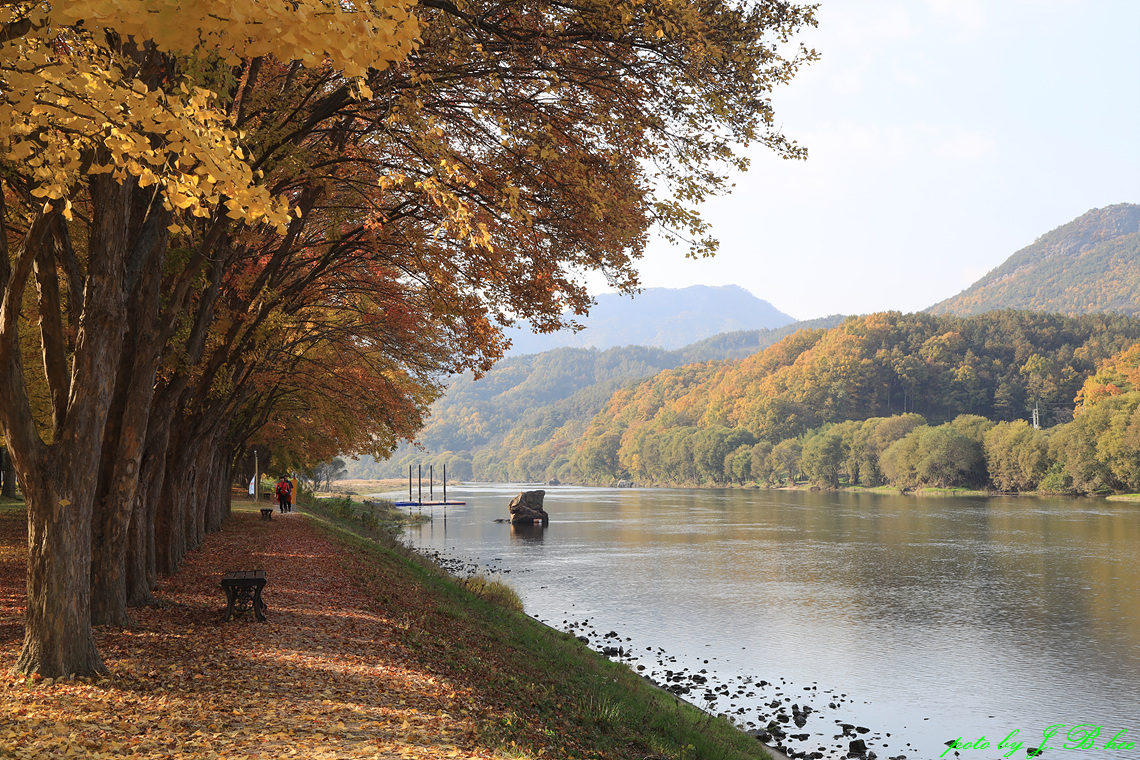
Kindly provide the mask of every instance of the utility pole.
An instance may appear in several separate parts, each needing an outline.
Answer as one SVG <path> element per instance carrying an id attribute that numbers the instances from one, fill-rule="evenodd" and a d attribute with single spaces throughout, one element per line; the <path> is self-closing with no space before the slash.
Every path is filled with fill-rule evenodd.
<path id="1" fill-rule="evenodd" d="M 1033 423 L 1033 427 L 1036 431 L 1040 429 L 1039 418 L 1039 413 L 1038 404 L 1035 400 L 1035 405 L 1033 411 L 1032 421 Z"/>

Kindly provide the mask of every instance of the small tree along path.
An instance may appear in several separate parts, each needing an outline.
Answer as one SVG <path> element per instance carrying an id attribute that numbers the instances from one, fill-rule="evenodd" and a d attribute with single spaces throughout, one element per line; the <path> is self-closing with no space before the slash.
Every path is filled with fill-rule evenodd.
<path id="1" fill-rule="evenodd" d="M 352 552 L 321 536 L 303 515 L 279 515 L 265 523 L 256 512 L 236 510 L 221 532 L 208 537 L 202 549 L 191 553 L 178 575 L 162 577 L 156 595 L 163 605 L 134 611 L 135 625 L 126 629 L 96 628 L 96 640 L 111 673 L 107 678 L 33 681 L 9 674 L 22 643 L 25 597 L 26 521 L 23 509 L 0 510 L 0 758 L 216 758 L 496 757 L 498 753 L 478 742 L 476 718 L 484 710 L 471 690 L 435 675 L 401 641 L 399 627 L 407 625 L 406 598 L 390 609 L 375 609 L 352 579 Z M 270 622 L 258 623 L 248 614 L 221 624 L 225 598 L 217 582 L 225 571 L 264 568 L 269 581 L 264 593 Z"/>

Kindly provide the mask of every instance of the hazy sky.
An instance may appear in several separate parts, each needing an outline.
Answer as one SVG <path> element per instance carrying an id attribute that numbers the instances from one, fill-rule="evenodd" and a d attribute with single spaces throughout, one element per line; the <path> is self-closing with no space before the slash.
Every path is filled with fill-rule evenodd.
<path id="1" fill-rule="evenodd" d="M 798 319 L 886 310 L 917 311 L 955 294 L 1037 237 L 1093 208 L 1140 199 L 1140 0 L 821 0 L 819 27 L 801 37 L 823 57 L 772 97 L 783 132 L 810 148 L 807 162 L 782 161 L 756 150 L 751 170 L 738 178 L 734 194 L 704 207 L 722 247 L 715 260 L 690 261 L 664 243 L 654 243 L 640 266 L 644 287 L 738 284 Z"/>

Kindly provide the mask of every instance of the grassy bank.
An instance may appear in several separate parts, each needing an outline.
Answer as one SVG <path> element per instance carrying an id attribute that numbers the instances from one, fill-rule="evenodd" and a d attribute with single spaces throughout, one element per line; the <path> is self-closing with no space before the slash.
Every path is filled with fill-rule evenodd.
<path id="1" fill-rule="evenodd" d="M 433 566 L 397 548 L 371 546 L 325 522 L 319 526 L 348 545 L 367 549 L 367 560 L 356 570 L 356 582 L 372 588 L 378 575 L 385 579 L 384 603 L 417 608 L 423 616 L 409 631 L 409 642 L 424 661 L 480 693 L 495 706 L 492 717 L 480 726 L 487 743 L 515 756 L 602 757 L 739 758 L 763 756 L 756 742 L 741 734 L 725 721 L 710 716 L 656 689 L 628 668 L 597 655 L 570 635 L 556 631 L 502 605 L 485 601 Z M 424 592 L 431 603 L 423 605 Z"/>
<path id="2" fill-rule="evenodd" d="M 333 481 L 327 490 L 323 488 L 317 492 L 317 496 L 321 498 L 339 497 L 348 496 L 357 501 L 362 500 L 365 495 L 384 492 L 394 492 L 407 493 L 408 479 L 392 478 L 387 479 L 350 479 Z M 440 484 L 436 482 L 435 487 L 440 489 Z"/>
<path id="3" fill-rule="evenodd" d="M 629 758 L 724 759 L 765 757 L 762 747 L 723 720 L 713 718 L 653 687 L 626 667 L 593 653 L 571 636 L 553 630 L 504 605 L 490 602 L 391 540 L 391 530 L 364 537 L 346 531 L 354 521 L 293 512 L 264 522 L 249 503 L 240 505 L 222 530 L 189 556 L 178 575 L 160 578 L 157 607 L 137 610 L 131 629 L 97 629 L 97 642 L 111 672 L 105 679 L 38 682 L 12 676 L 0 676 L 0 758 L 82 757 L 199 758 L 328 757 Z M 12 667 L 22 638 L 24 518 L 22 507 L 0 509 L 0 672 Z M 216 580 L 228 569 L 265 568 L 269 622 L 220 621 L 224 601 Z"/>

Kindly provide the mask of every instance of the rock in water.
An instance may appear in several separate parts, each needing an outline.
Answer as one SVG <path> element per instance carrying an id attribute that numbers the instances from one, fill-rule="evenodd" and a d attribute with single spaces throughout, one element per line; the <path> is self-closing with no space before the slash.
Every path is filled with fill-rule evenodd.
<path id="1" fill-rule="evenodd" d="M 539 520 L 545 525 L 549 520 L 549 516 L 543 509 L 544 490 L 522 491 L 510 501 L 509 508 L 512 523 L 532 523 Z"/>

